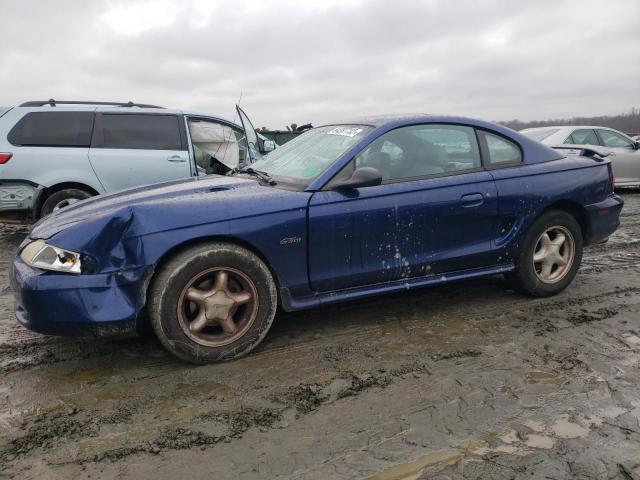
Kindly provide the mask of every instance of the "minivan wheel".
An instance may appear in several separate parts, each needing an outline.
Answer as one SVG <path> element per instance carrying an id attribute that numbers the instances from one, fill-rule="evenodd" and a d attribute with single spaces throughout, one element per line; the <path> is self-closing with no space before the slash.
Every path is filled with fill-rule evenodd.
<path id="1" fill-rule="evenodd" d="M 240 357 L 255 348 L 267 333 L 274 319 L 277 303 L 276 285 L 269 270 L 259 257 L 245 249 L 236 245 L 217 242 L 199 245 L 177 255 L 161 268 L 152 281 L 148 294 L 148 309 L 151 326 L 164 347 L 178 357 L 189 362 L 201 364 Z"/>
<path id="2" fill-rule="evenodd" d="M 583 239 L 581 228 L 573 216 L 565 212 L 559 211 L 552 211 L 544 214 L 534 222 L 525 239 L 520 257 L 515 271 L 511 277 L 519 290 L 534 296 L 543 297 L 554 295 L 565 289 L 574 278 L 580 265 L 582 257 Z"/>
<path id="3" fill-rule="evenodd" d="M 44 202 L 39 215 L 42 217 L 85 199 L 89 198 L 93 195 L 83 190 L 77 189 L 64 189 L 50 195 Z"/>

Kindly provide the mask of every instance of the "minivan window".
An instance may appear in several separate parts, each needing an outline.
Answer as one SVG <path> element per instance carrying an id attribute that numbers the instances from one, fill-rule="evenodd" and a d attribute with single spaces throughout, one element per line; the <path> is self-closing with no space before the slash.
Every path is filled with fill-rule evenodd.
<path id="1" fill-rule="evenodd" d="M 27 114 L 13 127 L 8 136 L 8 141 L 12 144 L 18 146 L 43 146 L 66 147 L 89 147 L 93 126 L 94 112 L 32 112 Z"/>
<path id="2" fill-rule="evenodd" d="M 103 114 L 102 121 L 104 139 L 103 148 L 117 149 L 175 150 L 182 150 L 181 143 L 178 117 L 174 115 L 146 114 Z"/>

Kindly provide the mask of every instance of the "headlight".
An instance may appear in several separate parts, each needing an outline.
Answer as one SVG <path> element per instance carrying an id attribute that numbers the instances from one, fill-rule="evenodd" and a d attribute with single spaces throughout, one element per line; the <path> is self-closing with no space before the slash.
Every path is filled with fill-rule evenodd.
<path id="1" fill-rule="evenodd" d="M 37 240 L 28 244 L 22 251 L 20 256 L 24 262 L 30 266 L 46 270 L 50 270 L 77 274 L 81 274 L 82 264 L 80 254 L 62 249 L 48 244 L 42 240 Z"/>

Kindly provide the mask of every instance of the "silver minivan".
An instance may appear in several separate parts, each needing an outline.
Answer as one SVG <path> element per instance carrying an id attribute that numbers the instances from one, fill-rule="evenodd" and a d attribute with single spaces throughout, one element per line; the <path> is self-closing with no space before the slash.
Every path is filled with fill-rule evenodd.
<path id="1" fill-rule="evenodd" d="M 245 113 L 237 106 L 240 124 L 215 116 L 132 103 L 61 101 L 29 101 L 17 107 L 0 110 L 0 221 L 30 221 L 88 197 L 136 186 L 213 173 L 222 174 L 249 165 L 275 147 L 274 143 L 257 134 Z"/>

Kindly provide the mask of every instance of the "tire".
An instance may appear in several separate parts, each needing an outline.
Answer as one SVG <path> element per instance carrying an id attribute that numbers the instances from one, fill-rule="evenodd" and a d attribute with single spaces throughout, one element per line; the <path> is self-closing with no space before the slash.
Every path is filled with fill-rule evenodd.
<path id="1" fill-rule="evenodd" d="M 565 289 L 573 280 L 579 268 L 582 259 L 583 237 L 581 228 L 574 217 L 564 211 L 551 211 L 544 214 L 535 221 L 527 233 L 523 243 L 523 247 L 514 272 L 509 277 L 518 291 L 537 297 L 545 297 L 555 295 Z M 566 239 L 556 254 L 552 245 L 556 246 L 561 240 L 560 233 Z M 548 269 L 548 265 L 557 261 L 558 264 Z M 559 263 L 568 262 L 564 266 Z M 547 238 L 543 238 L 546 232 Z M 551 240 L 550 244 L 547 239 Z"/>
<path id="2" fill-rule="evenodd" d="M 54 211 L 65 207 L 78 201 L 89 198 L 93 195 L 81 189 L 64 189 L 51 194 L 44 202 L 40 211 L 40 218 L 48 215 Z"/>
<path id="3" fill-rule="evenodd" d="M 266 335 L 273 322 L 277 305 L 277 292 L 275 283 L 269 269 L 259 257 L 244 248 L 232 244 L 215 242 L 195 246 L 173 257 L 155 275 L 148 292 L 148 311 L 150 323 L 158 339 L 167 350 L 182 360 L 197 364 L 204 364 L 241 357 L 256 347 Z"/>

